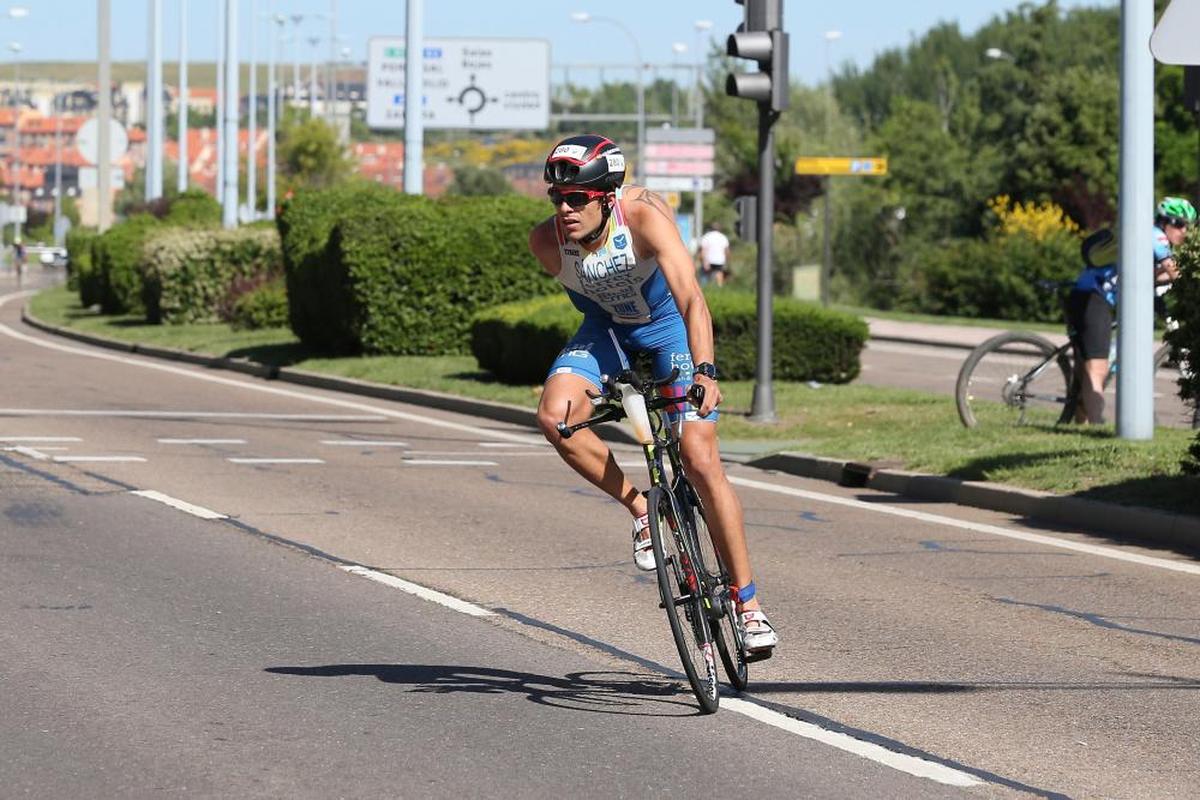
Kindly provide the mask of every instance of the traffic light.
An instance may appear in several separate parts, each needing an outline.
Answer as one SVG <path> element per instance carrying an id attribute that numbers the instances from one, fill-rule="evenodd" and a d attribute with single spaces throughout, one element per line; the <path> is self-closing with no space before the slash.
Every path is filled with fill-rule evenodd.
<path id="1" fill-rule="evenodd" d="M 726 80 L 726 93 L 731 96 L 753 100 L 776 112 L 784 110 L 789 106 L 788 77 L 788 34 L 782 30 L 783 14 L 782 0 L 735 0 L 745 7 L 745 19 L 736 32 L 727 38 L 727 55 L 757 61 L 760 71 L 755 73 L 730 73 Z"/>

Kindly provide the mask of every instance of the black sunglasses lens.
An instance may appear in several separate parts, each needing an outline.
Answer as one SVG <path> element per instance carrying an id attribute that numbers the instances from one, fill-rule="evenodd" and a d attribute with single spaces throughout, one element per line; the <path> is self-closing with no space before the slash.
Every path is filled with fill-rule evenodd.
<path id="1" fill-rule="evenodd" d="M 586 192 L 570 192 L 564 193 L 556 191 L 550 191 L 549 196 L 553 204 L 557 206 L 565 202 L 570 208 L 577 209 L 586 206 L 591 199 Z"/>

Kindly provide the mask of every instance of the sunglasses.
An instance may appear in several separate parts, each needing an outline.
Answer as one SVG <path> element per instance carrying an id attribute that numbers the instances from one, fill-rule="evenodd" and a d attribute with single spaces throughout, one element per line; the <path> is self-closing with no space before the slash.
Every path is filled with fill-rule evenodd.
<path id="1" fill-rule="evenodd" d="M 551 188 L 547 193 L 550 200 L 554 206 L 558 206 L 565 202 L 570 208 L 577 210 L 584 207 L 593 200 L 606 196 L 607 192 L 603 191 L 582 189 L 564 192 L 557 189 Z"/>

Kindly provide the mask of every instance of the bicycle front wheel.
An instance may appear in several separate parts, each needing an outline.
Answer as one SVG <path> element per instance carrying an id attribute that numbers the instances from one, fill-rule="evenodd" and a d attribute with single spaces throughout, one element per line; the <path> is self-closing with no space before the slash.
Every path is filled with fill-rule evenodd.
<path id="1" fill-rule="evenodd" d="M 707 577 L 705 582 L 708 594 L 706 606 L 714 641 L 729 683 L 738 692 L 745 690 L 748 684 L 748 667 L 744 646 L 744 634 L 738 622 L 733 599 L 730 595 L 728 572 L 712 540 L 702 505 L 694 487 L 683 478 L 677 486 L 677 497 L 685 524 L 694 535 Z"/>
<path id="2" fill-rule="evenodd" d="M 1006 332 L 991 338 L 974 349 L 969 355 L 960 370 L 956 386 L 956 401 L 960 419 L 965 427 L 1012 425 L 1028 423 L 1055 424 L 1063 414 L 1072 388 L 1071 363 L 1066 349 L 1057 348 L 1041 335 L 1024 332 Z"/>
<path id="3" fill-rule="evenodd" d="M 715 648 L 704 601 L 701 574 L 703 569 L 680 521 L 681 517 L 672 493 L 657 485 L 650 489 L 648 496 L 650 529 L 660 596 L 685 673 L 703 712 L 712 713 L 717 710 L 719 702 Z"/>

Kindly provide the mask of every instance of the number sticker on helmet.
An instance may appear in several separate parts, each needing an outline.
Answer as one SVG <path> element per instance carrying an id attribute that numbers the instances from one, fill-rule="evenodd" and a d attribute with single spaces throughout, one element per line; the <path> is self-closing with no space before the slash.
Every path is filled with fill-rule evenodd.
<path id="1" fill-rule="evenodd" d="M 608 168 L 610 172 L 617 172 L 625 170 L 625 161 L 623 155 L 618 153 L 619 154 L 607 154 L 606 157 Z"/>
<path id="2" fill-rule="evenodd" d="M 564 144 L 556 147 L 551 156 L 552 159 L 563 157 L 578 160 L 582 160 L 586 154 L 587 150 L 583 145 Z"/>

